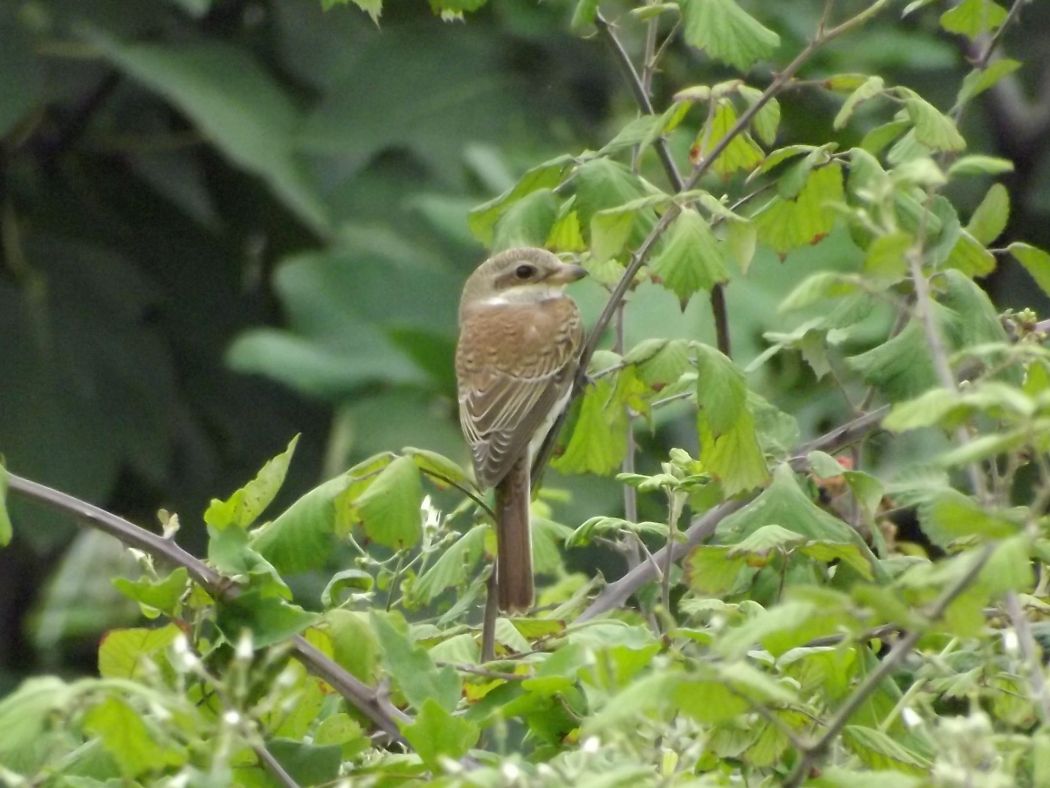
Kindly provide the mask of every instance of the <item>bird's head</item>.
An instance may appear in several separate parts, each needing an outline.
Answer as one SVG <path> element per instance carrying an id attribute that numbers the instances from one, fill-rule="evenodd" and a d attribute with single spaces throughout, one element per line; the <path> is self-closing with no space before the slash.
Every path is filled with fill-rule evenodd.
<path id="1" fill-rule="evenodd" d="M 494 306 L 505 304 L 539 302 L 559 295 L 564 285 L 579 280 L 587 273 L 582 267 L 564 262 L 547 250 L 531 247 L 509 249 L 484 261 L 469 277 L 464 287 L 460 308 L 460 314 L 473 307 L 489 305 Z"/>

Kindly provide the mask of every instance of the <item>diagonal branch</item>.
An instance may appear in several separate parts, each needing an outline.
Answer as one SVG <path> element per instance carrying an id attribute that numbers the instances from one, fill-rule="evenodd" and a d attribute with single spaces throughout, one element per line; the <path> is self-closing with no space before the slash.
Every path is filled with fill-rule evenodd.
<path id="1" fill-rule="evenodd" d="M 174 565 L 184 567 L 192 579 L 215 597 L 229 600 L 237 596 L 238 590 L 232 582 L 172 541 L 142 528 L 114 514 L 65 493 L 5 471 L 10 490 L 30 499 L 69 514 L 97 529 L 116 538 L 126 546 L 135 548 Z M 403 742 L 397 722 L 407 722 L 410 718 L 391 704 L 373 688 L 363 683 L 299 635 L 292 639 L 293 650 L 310 672 L 327 682 L 349 702 L 394 740 Z"/>
<path id="2" fill-rule="evenodd" d="M 670 549 L 669 560 L 673 562 L 680 560 L 693 548 L 711 536 L 721 521 L 751 501 L 754 496 L 726 501 L 693 520 L 688 529 L 684 533 L 684 541 L 670 544 L 653 554 L 653 561 L 639 564 L 618 580 L 606 586 L 576 621 L 582 622 L 622 607 L 630 596 L 643 586 L 657 578 L 659 571 L 657 567 L 667 561 Z M 789 461 L 796 469 L 805 463 L 806 453 L 816 450 L 836 451 L 862 438 L 877 428 L 890 408 L 885 406 L 872 412 L 861 416 L 800 447 L 798 453 Z"/>

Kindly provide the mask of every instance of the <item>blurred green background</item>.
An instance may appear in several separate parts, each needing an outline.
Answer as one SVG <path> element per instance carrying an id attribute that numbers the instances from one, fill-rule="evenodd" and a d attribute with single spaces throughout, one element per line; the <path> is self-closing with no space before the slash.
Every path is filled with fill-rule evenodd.
<path id="1" fill-rule="evenodd" d="M 379 26 L 351 5 L 322 11 L 320 0 L 3 0 L 0 13 L 0 447 L 11 471 L 77 495 L 148 526 L 161 506 L 182 515 L 181 543 L 200 554 L 204 544 L 201 514 L 211 496 L 226 496 L 299 431 L 303 434 L 282 503 L 375 451 L 418 445 L 467 461 L 456 420 L 452 360 L 458 287 L 486 252 L 467 230 L 467 210 L 505 189 L 528 167 L 555 155 L 599 148 L 636 112 L 617 65 L 599 39 L 569 33 L 570 1 L 498 0 L 461 22 L 443 23 L 423 0 L 388 2 Z M 91 671 L 99 633 L 137 615 L 108 582 L 130 559 L 106 539 L 88 535 L 67 519 L 14 501 L 15 541 L 0 553 L 0 692 L 32 671 Z M 973 148 L 1015 159 L 1018 169 L 1006 179 L 1014 204 L 1008 236 L 1050 246 L 1050 3 L 1033 3 L 1001 49 L 1026 67 L 968 111 L 962 124 Z M 902 20 L 896 11 L 816 58 L 805 76 L 865 71 L 914 88 L 946 110 L 968 65 L 964 44 L 938 30 L 938 6 Z M 783 261 L 763 256 L 728 288 L 735 357 L 743 363 L 765 348 L 762 332 L 786 328 L 772 305 L 807 270 L 849 263 L 858 252 L 838 234 Z M 800 363 L 777 362 L 755 373 L 756 385 L 813 435 L 846 414 L 841 398 Z M 672 294 L 642 284 L 628 312 L 628 344 L 651 335 L 711 336 L 709 308 L 697 298 L 682 315 Z M 780 142 L 824 142 L 839 99 L 812 89 L 786 93 Z M 781 65 L 800 49 L 814 26 L 824 0 L 755 0 L 745 5 L 782 36 Z M 590 515 L 621 510 L 619 489 L 607 480 L 550 475 L 548 484 L 572 490 L 571 502 L 555 504 L 555 518 L 573 527 Z M 654 84 L 659 108 L 682 86 L 734 76 L 683 45 L 671 49 Z M 695 449 L 692 421 L 685 407 L 669 411 L 641 435 L 643 468 L 653 466 L 673 444 Z M 1033 305 L 1033 287 L 1023 274 L 1006 265 L 985 283 L 1000 305 Z M 575 293 L 591 318 L 604 302 L 600 286 L 584 282 Z M 618 32 L 632 53 L 641 49 L 641 26 L 624 16 Z M 875 108 L 838 137 L 845 147 L 887 110 Z M 987 185 L 977 181 L 955 196 L 964 208 L 976 204 Z M 690 140 L 685 130 L 671 142 L 683 167 Z M 614 20 L 630 6 L 610 2 L 602 9 Z M 651 181 L 666 185 L 654 162 L 645 163 Z M 771 73 L 758 70 L 750 81 L 764 87 Z"/>

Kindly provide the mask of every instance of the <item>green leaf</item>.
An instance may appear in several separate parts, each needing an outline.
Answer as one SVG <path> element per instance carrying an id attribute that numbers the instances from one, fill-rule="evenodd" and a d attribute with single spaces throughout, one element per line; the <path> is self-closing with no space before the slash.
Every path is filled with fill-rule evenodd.
<path id="1" fill-rule="evenodd" d="M 186 753 L 174 748 L 159 745 L 151 734 L 141 716 L 123 701 L 115 697 L 109 697 L 90 709 L 85 716 L 83 724 L 85 731 L 99 737 L 109 754 L 116 760 L 124 777 L 129 779 L 172 766 L 181 766 L 186 760 Z"/>
<path id="2" fill-rule="evenodd" d="M 738 543 L 729 547 L 729 557 L 745 556 L 759 559 L 763 562 L 767 561 L 770 553 L 775 552 L 786 553 L 806 542 L 805 536 L 775 524 L 769 524 L 761 527 L 751 533 Z M 753 561 L 749 561 L 749 565 L 756 565 Z"/>
<path id="3" fill-rule="evenodd" d="M 1001 80 L 1021 67 L 1021 61 L 1006 58 L 1002 58 L 993 61 L 982 69 L 975 69 L 963 78 L 956 100 L 956 104 L 961 106 L 990 88 Z"/>
<path id="4" fill-rule="evenodd" d="M 774 146 L 780 121 L 781 113 L 780 103 L 775 99 L 770 99 L 756 114 L 752 121 L 752 126 L 757 136 L 766 146 Z M 757 103 L 762 95 L 762 91 L 747 85 L 740 85 L 738 91 L 750 107 Z"/>
<path id="5" fill-rule="evenodd" d="M 623 403 L 615 397 L 614 381 L 604 377 L 585 389 L 578 416 L 563 454 L 550 464 L 561 473 L 594 473 L 600 475 L 610 475 L 618 469 L 627 449 L 627 423 Z"/>
<path id="6" fill-rule="evenodd" d="M 740 8 L 734 0 L 683 0 L 683 19 L 685 40 L 693 46 L 705 50 L 710 57 L 745 71 L 755 62 L 769 57 L 780 45 L 780 38 L 776 33 L 764 26 Z"/>
<path id="7" fill-rule="evenodd" d="M 698 405 L 697 426 L 701 448 L 701 456 L 705 469 L 720 480 L 726 496 L 762 485 L 768 477 L 768 469 L 757 436 L 753 414 L 746 408 L 747 392 L 743 374 L 729 359 L 716 350 L 703 345 L 697 345 L 697 399 Z"/>
<path id="8" fill-rule="evenodd" d="M 374 585 L 374 578 L 366 570 L 352 568 L 339 571 L 327 583 L 321 594 L 321 603 L 326 608 L 338 606 L 342 601 L 340 597 L 341 593 L 347 589 L 366 592 L 372 589 Z"/>
<path id="9" fill-rule="evenodd" d="M 600 0 L 578 0 L 575 7 L 570 23 L 570 29 L 577 35 L 581 35 L 591 30 L 594 24 Z"/>
<path id="10" fill-rule="evenodd" d="M 684 566 L 690 588 L 697 593 L 702 595 L 725 596 L 741 592 L 749 583 L 758 569 L 748 566 L 745 556 L 739 555 L 732 558 L 729 554 L 731 547 L 712 545 L 703 545 L 693 550 L 686 559 Z"/>
<path id="11" fill-rule="evenodd" d="M 433 770 L 440 770 L 442 758 L 460 759 L 478 740 L 481 731 L 476 724 L 459 717 L 455 717 L 447 711 L 433 698 L 428 698 L 424 702 L 420 713 L 413 723 L 402 727 L 402 732 L 406 739 L 427 766 Z"/>
<path id="12" fill-rule="evenodd" d="M 1007 10 L 991 0 L 964 0 L 957 5 L 943 13 L 940 19 L 940 24 L 946 31 L 966 36 L 972 39 L 995 30 L 1003 24 L 1007 17 Z"/>
<path id="13" fill-rule="evenodd" d="M 272 521 L 254 530 L 251 537 L 251 545 L 282 573 L 295 573 L 324 566 L 334 547 L 336 522 L 336 501 L 352 482 L 348 474 L 344 474 L 322 484 L 306 493 Z"/>
<path id="14" fill-rule="evenodd" d="M 688 341 L 658 338 L 644 341 L 633 348 L 623 358 L 624 364 L 632 364 L 636 366 L 641 380 L 653 391 L 660 391 L 667 386 L 677 382 L 691 367 L 691 353 Z"/>
<path id="15" fill-rule="evenodd" d="M 1009 194 L 1002 184 L 996 183 L 991 186 L 985 196 L 975 210 L 965 229 L 980 243 L 986 245 L 990 244 L 998 238 L 1005 229 L 1009 218 L 1010 206 Z"/>
<path id="16" fill-rule="evenodd" d="M 893 401 L 915 396 L 936 385 L 936 378 L 922 326 L 913 321 L 896 336 L 864 353 L 847 358 L 847 364 L 864 378 L 866 382 L 879 388 Z"/>
<path id="17" fill-rule="evenodd" d="M 0 456 L 0 547 L 4 547 L 8 545 L 13 537 L 13 529 L 7 506 L 7 499 L 8 481 L 7 472 Z"/>
<path id="18" fill-rule="evenodd" d="M 836 300 L 862 292 L 860 279 L 856 276 L 832 271 L 818 271 L 805 279 L 784 297 L 778 308 L 778 312 L 788 312 L 807 308 L 826 300 Z"/>
<path id="19" fill-rule="evenodd" d="M 841 129 L 846 125 L 858 106 L 862 103 L 881 94 L 884 89 L 884 81 L 882 77 L 877 75 L 867 77 L 848 97 L 832 122 L 835 129 Z"/>
<path id="20" fill-rule="evenodd" d="M 943 490 L 919 507 L 919 512 L 923 530 L 935 543 L 944 546 L 957 539 L 972 536 L 977 536 L 988 539 L 997 539 L 1016 535 L 1023 525 L 986 508 L 967 496 L 955 490 Z"/>
<path id="21" fill-rule="evenodd" d="M 834 611 L 827 611 L 809 601 L 791 600 L 759 613 L 738 626 L 730 629 L 717 639 L 715 646 L 717 652 L 728 658 L 740 658 L 759 645 L 777 657 L 816 638 L 834 633 L 842 626 L 841 616 Z"/>
<path id="22" fill-rule="evenodd" d="M 267 749 L 296 782 L 301 785 L 319 785 L 333 783 L 338 776 L 342 759 L 340 747 L 333 745 L 322 746 L 290 738 L 273 738 L 266 741 L 265 745 Z"/>
<path id="23" fill-rule="evenodd" d="M 415 582 L 412 587 L 412 596 L 428 604 L 447 588 L 463 586 L 470 578 L 469 573 L 483 553 L 485 535 L 490 528 L 486 525 L 479 525 L 472 528 L 444 550 L 438 558 Z"/>
<path id="24" fill-rule="evenodd" d="M 123 44 L 104 38 L 96 38 L 94 42 L 104 56 L 126 73 L 162 95 L 184 113 L 219 150 L 236 165 L 265 180 L 276 195 L 315 231 L 326 235 L 330 226 L 329 210 L 305 160 L 299 158 L 296 150 L 302 118 L 292 99 L 248 53 L 248 49 L 213 41 L 174 45 L 149 43 Z"/>
<path id="25" fill-rule="evenodd" d="M 961 157 L 954 162 L 949 168 L 948 173 L 950 177 L 957 175 L 997 175 L 1014 171 L 1014 164 L 1011 160 L 995 157 L 975 154 Z"/>
<path id="26" fill-rule="evenodd" d="M 516 201 L 505 210 L 495 224 L 491 245 L 493 252 L 519 247 L 536 246 L 542 247 L 550 233 L 558 211 L 558 201 L 551 189 L 538 189 Z"/>
<path id="27" fill-rule="evenodd" d="M 619 537 L 628 532 L 640 535 L 650 535 L 666 539 L 668 528 L 666 524 L 646 521 L 634 522 L 615 517 L 603 516 L 596 516 L 588 519 L 582 524 L 566 539 L 565 546 L 569 548 L 583 546 L 591 543 L 596 535 Z"/>
<path id="28" fill-rule="evenodd" d="M 423 709 L 429 698 L 445 711 L 453 711 L 460 700 L 460 680 L 452 667 L 436 668 L 426 650 L 413 644 L 395 623 L 397 619 L 391 614 L 374 610 L 369 613 L 372 627 L 378 637 L 386 667 L 408 701 L 418 709 Z"/>
<path id="29" fill-rule="evenodd" d="M 114 630 L 106 633 L 99 647 L 98 666 L 100 675 L 104 678 L 142 678 L 145 674 L 146 668 L 142 665 L 142 661 L 167 648 L 181 632 L 175 624 L 169 624 L 163 627 L 154 629 L 137 628 Z"/>
<path id="30" fill-rule="evenodd" d="M 960 271 L 967 276 L 972 278 L 985 276 L 993 272 L 996 266 L 995 256 L 967 229 L 960 232 L 958 239 L 945 260 L 945 265 Z M 995 227 L 990 226 L 978 229 L 985 232 L 993 231 Z M 988 217 L 992 222 L 995 219 Z"/>
<path id="31" fill-rule="evenodd" d="M 795 199 L 786 199 L 777 195 L 754 216 L 760 239 L 782 255 L 796 248 L 819 241 L 831 231 L 837 215 L 833 206 L 845 201 L 841 166 L 836 162 L 812 171 Z"/>
<path id="32" fill-rule="evenodd" d="M 1008 245 L 1007 250 L 1025 269 L 1044 293 L 1050 295 L 1050 253 L 1026 243 L 1015 242 Z"/>
<path id="33" fill-rule="evenodd" d="M 720 175 L 727 177 L 738 171 L 750 171 L 762 163 L 764 156 L 762 149 L 758 146 L 747 132 L 741 132 L 733 138 L 712 165 L 713 170 Z M 726 137 L 737 121 L 738 117 L 732 102 L 727 99 L 721 99 L 709 123 L 705 123 L 699 134 L 691 156 L 694 162 L 707 158 L 722 139 Z"/>
<path id="34" fill-rule="evenodd" d="M 599 711 L 584 721 L 582 732 L 588 735 L 596 734 L 625 723 L 636 726 L 641 718 L 649 712 L 669 705 L 676 697 L 682 683 L 681 675 L 667 671 L 656 671 L 632 682 L 619 692 L 613 695 Z"/>
<path id="35" fill-rule="evenodd" d="M 546 189 L 552 189 L 560 183 L 565 172 L 571 164 L 571 156 L 561 156 L 536 166 L 526 171 L 515 185 L 495 198 L 473 209 L 469 214 L 468 223 L 471 231 L 478 240 L 487 246 L 491 246 L 497 221 L 511 206 L 535 191 Z"/>
<path id="36" fill-rule="evenodd" d="M 868 770 L 862 771 L 848 770 L 837 767 L 830 767 L 822 771 L 821 776 L 806 783 L 813 788 L 919 788 L 925 783 L 921 778 L 904 774 L 898 771 L 882 770 Z"/>
<path id="37" fill-rule="evenodd" d="M 738 545 L 749 536 L 765 526 L 774 525 L 799 534 L 811 541 L 858 546 L 866 562 L 877 572 L 881 570 L 858 534 L 848 525 L 813 503 L 798 485 L 789 464 L 783 463 L 774 472 L 773 483 L 753 501 L 718 524 L 714 542 L 723 545 Z"/>
<path id="38" fill-rule="evenodd" d="M 709 292 L 715 284 L 726 281 L 728 274 L 720 247 L 705 219 L 695 210 L 686 208 L 682 210 L 665 234 L 662 248 L 650 263 L 651 272 L 660 277 L 662 285 L 676 294 L 683 310 L 694 293 L 701 291 Z"/>
<path id="39" fill-rule="evenodd" d="M 382 8 L 383 0 L 351 0 L 357 7 L 369 15 L 373 22 L 378 25 L 379 19 L 382 13 Z"/>
<path id="40" fill-rule="evenodd" d="M 49 743 L 48 734 L 53 731 L 56 715 L 65 714 L 71 703 L 76 702 L 80 690 L 54 676 L 42 676 L 28 679 L 0 699 L 0 768 L 15 770 L 26 773 L 33 773 L 42 767 L 47 755 L 36 750 L 40 743 Z"/>
<path id="41" fill-rule="evenodd" d="M 240 593 L 233 599 L 220 603 L 217 624 L 229 642 L 235 643 L 246 629 L 251 634 L 253 646 L 258 649 L 286 640 L 314 624 L 319 618 L 318 614 L 306 611 L 302 608 L 278 597 L 266 596 L 259 590 L 254 588 Z"/>
<path id="42" fill-rule="evenodd" d="M 857 725 L 847 725 L 843 730 L 842 738 L 847 748 L 857 755 L 864 764 L 872 768 L 889 768 L 915 775 L 928 775 L 931 767 L 930 760 L 912 751 L 881 730 Z"/>
<path id="43" fill-rule="evenodd" d="M 183 594 L 187 591 L 188 573 L 184 567 L 177 567 L 167 577 L 155 580 L 145 577 L 135 581 L 124 578 L 116 578 L 112 580 L 114 586 L 127 597 L 139 603 L 144 608 L 143 612 L 149 617 L 154 617 L 161 612 L 173 616 Z"/>
<path id="44" fill-rule="evenodd" d="M 866 273 L 875 278 L 890 280 L 898 280 L 907 273 L 906 251 L 914 244 L 914 239 L 910 234 L 899 231 L 876 237 L 867 250 L 864 263 L 864 269 Z"/>
<path id="45" fill-rule="evenodd" d="M 392 549 L 408 549 L 418 544 L 422 531 L 421 506 L 424 494 L 421 482 L 419 468 L 410 457 L 399 457 L 386 466 L 362 494 L 348 501 L 350 521 L 361 525 L 369 539 Z"/>
<path id="46" fill-rule="evenodd" d="M 299 437 L 297 434 L 290 442 L 285 451 L 268 461 L 260 470 L 252 481 L 237 490 L 225 501 L 213 499 L 204 514 L 204 520 L 210 526 L 220 530 L 230 527 L 245 528 L 254 522 L 266 507 L 270 504 L 282 485 Z"/>
<path id="47" fill-rule="evenodd" d="M 907 114 L 914 125 L 916 140 L 934 150 L 943 151 L 956 151 L 964 149 L 966 145 L 964 138 L 960 135 L 953 121 L 924 99 L 910 91 L 904 101 Z"/>
<path id="48" fill-rule="evenodd" d="M 438 487 L 443 488 L 451 483 L 467 486 L 471 484 L 465 471 L 459 464 L 439 453 L 429 450 L 407 446 L 402 449 L 402 454 L 411 458 L 424 474 L 428 476 Z"/>
<path id="49" fill-rule="evenodd" d="M 355 677 L 366 683 L 373 683 L 377 676 L 380 648 L 379 641 L 365 614 L 360 612 L 341 609 L 331 609 L 324 614 L 322 626 L 330 641 L 332 658 Z"/>

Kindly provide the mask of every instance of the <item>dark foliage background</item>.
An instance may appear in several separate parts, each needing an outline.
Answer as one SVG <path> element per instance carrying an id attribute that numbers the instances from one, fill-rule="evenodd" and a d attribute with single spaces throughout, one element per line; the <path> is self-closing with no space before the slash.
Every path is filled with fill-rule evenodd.
<path id="1" fill-rule="evenodd" d="M 467 210 L 511 185 L 525 168 L 560 152 L 602 146 L 635 111 L 615 64 L 599 40 L 570 36 L 571 3 L 490 2 L 466 24 L 439 22 L 425 2 L 389 4 L 379 26 L 350 6 L 323 12 L 317 0 L 7 0 L 0 7 L 0 448 L 10 469 L 148 524 L 159 506 L 181 513 L 183 544 L 199 553 L 205 541 L 200 516 L 210 498 L 234 490 L 297 432 L 303 433 L 284 503 L 362 456 L 411 444 L 466 459 L 456 423 L 451 365 L 457 288 L 485 253 L 467 227 Z M 74 523 L 14 500 L 15 543 L 0 553 L 0 694 L 26 673 L 91 669 L 99 633 L 138 615 L 109 585 L 123 557 L 113 542 L 78 531 Z M 1050 245 L 1050 5 L 1026 7 L 1024 26 L 1009 29 L 1002 50 L 1026 63 L 1018 78 L 1000 84 L 962 119 L 973 148 L 1013 158 L 1011 236 Z M 936 27 L 935 14 L 900 20 L 890 13 L 843 46 L 822 51 L 812 70 L 874 72 L 949 107 L 970 53 Z M 765 347 L 761 332 L 779 327 L 772 305 L 794 280 L 848 248 L 834 239 L 793 256 L 791 268 L 765 257 L 728 293 L 735 358 L 743 364 Z M 765 367 L 768 393 L 814 431 L 841 416 L 841 402 L 805 368 Z M 628 334 L 711 338 L 709 309 L 697 300 L 681 315 L 669 293 L 639 290 Z M 554 504 L 559 519 L 575 526 L 586 516 L 619 511 L 620 496 L 606 479 L 553 479 L 573 495 Z M 800 141 L 828 139 L 830 111 L 816 92 L 785 95 L 783 136 Z M 796 51 L 814 26 L 822 1 L 752 2 L 784 37 L 784 51 Z M 642 463 L 652 465 L 670 446 L 696 443 L 690 419 L 668 415 L 642 436 Z M 1011 261 L 985 282 L 998 305 L 1031 304 L 1033 287 Z M 677 86 L 720 78 L 698 53 L 681 48 L 665 60 L 666 83 Z M 591 316 L 602 304 L 602 290 L 592 282 L 579 296 Z M 977 204 L 982 192 L 955 195 L 963 206 Z"/>

